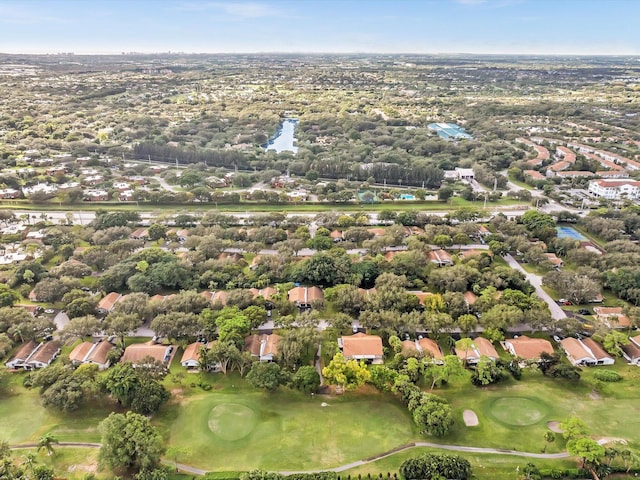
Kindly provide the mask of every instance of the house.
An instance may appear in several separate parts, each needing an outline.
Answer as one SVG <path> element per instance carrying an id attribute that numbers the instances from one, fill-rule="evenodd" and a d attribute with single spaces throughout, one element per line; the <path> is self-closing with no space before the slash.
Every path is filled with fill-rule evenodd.
<path id="1" fill-rule="evenodd" d="M 84 192 L 83 197 L 85 201 L 109 201 L 109 193 L 104 190 L 97 190 L 88 190 Z"/>
<path id="2" fill-rule="evenodd" d="M 636 365 L 640 366 L 640 336 L 630 337 L 630 342 L 626 345 L 621 346 L 623 353 L 624 358 L 630 363 Z"/>
<path id="3" fill-rule="evenodd" d="M 28 370 L 44 368 L 50 365 L 53 360 L 57 357 L 61 350 L 61 346 L 59 342 L 55 341 L 47 341 L 40 344 L 24 363 L 23 367 Z"/>
<path id="4" fill-rule="evenodd" d="M 10 188 L 3 188 L 5 189 L 0 189 L 0 199 L 15 199 L 20 197 L 22 193 L 18 190 Z"/>
<path id="5" fill-rule="evenodd" d="M 183 354 L 181 358 L 181 364 L 184 368 L 191 369 L 195 369 L 199 368 L 200 364 L 200 349 L 206 346 L 200 342 L 195 342 L 188 345 L 185 349 Z"/>
<path id="6" fill-rule="evenodd" d="M 465 302 L 466 303 L 468 307 L 473 306 L 477 299 L 477 295 L 470 291 L 466 291 L 463 295 Z"/>
<path id="7" fill-rule="evenodd" d="M 123 363 L 129 362 L 135 365 L 140 364 L 145 359 L 149 357 L 158 362 L 168 365 L 170 363 L 172 356 L 175 354 L 176 346 L 147 343 L 142 343 L 129 345 L 125 350 L 120 362 Z"/>
<path id="8" fill-rule="evenodd" d="M 115 305 L 122 297 L 122 295 L 116 292 L 112 292 L 107 294 L 104 298 L 100 300 L 97 306 L 97 312 L 101 314 L 106 314 L 112 311 Z"/>
<path id="9" fill-rule="evenodd" d="M 268 310 L 273 307 L 272 297 L 277 294 L 277 290 L 272 287 L 266 287 L 262 289 L 252 288 L 250 290 L 252 293 L 254 298 L 260 297 L 264 298 L 265 302 L 265 306 Z"/>
<path id="10" fill-rule="evenodd" d="M 504 343 L 506 348 L 512 355 L 525 360 L 539 360 L 541 354 L 544 353 L 551 355 L 555 352 L 550 342 L 544 339 L 535 338 L 531 338 L 523 335 L 519 337 L 505 340 Z"/>
<path id="11" fill-rule="evenodd" d="M 129 236 L 130 239 L 139 240 L 147 240 L 149 236 L 148 231 L 148 229 L 144 228 L 139 228 L 132 232 Z"/>
<path id="12" fill-rule="evenodd" d="M 444 357 L 442 352 L 438 344 L 434 340 L 424 337 L 426 338 L 418 339 L 416 343 L 419 351 L 426 357 L 432 358 L 435 363 L 442 363 Z"/>
<path id="13" fill-rule="evenodd" d="M 532 180 L 541 181 L 546 179 L 540 172 L 533 170 L 524 170 L 523 172 L 523 176 L 531 178 Z"/>
<path id="14" fill-rule="evenodd" d="M 344 233 L 338 230 L 334 230 L 330 232 L 330 237 L 333 241 L 334 242 L 340 242 L 344 240 L 343 234 Z"/>
<path id="15" fill-rule="evenodd" d="M 69 359 L 74 365 L 87 364 L 93 364 L 98 365 L 99 370 L 103 370 L 109 367 L 110 363 L 108 356 L 114 345 L 107 341 L 101 341 L 96 343 L 88 342 L 83 342 L 76 346 L 69 355 Z"/>
<path id="16" fill-rule="evenodd" d="M 563 146 L 558 146 L 556 147 L 556 151 L 555 153 L 558 158 L 562 158 L 563 160 L 568 162 L 571 163 L 575 163 L 576 159 L 576 155 L 574 152 Z"/>
<path id="17" fill-rule="evenodd" d="M 456 355 L 464 362 L 468 364 L 477 364 L 481 356 L 484 356 L 493 361 L 497 360 L 499 356 L 492 343 L 488 339 L 481 337 L 477 337 L 473 342 L 470 349 L 463 348 L 460 344 L 460 341 L 456 343 L 456 346 L 454 350 Z"/>
<path id="18" fill-rule="evenodd" d="M 417 343 L 414 341 L 409 340 L 405 340 L 400 343 L 402 344 L 401 353 L 403 356 L 408 357 L 415 356 L 419 354 Z"/>
<path id="19" fill-rule="evenodd" d="M 614 364 L 614 358 L 606 352 L 602 346 L 590 337 L 586 337 L 580 340 L 585 347 L 589 349 L 596 361 L 596 365 L 610 365 Z"/>
<path id="20" fill-rule="evenodd" d="M 565 352 L 568 359 L 574 366 L 583 365 L 593 365 L 596 363 L 595 358 L 591 351 L 576 338 L 569 337 L 561 340 L 560 345 Z"/>
<path id="21" fill-rule="evenodd" d="M 593 308 L 596 319 L 604 325 L 610 328 L 619 329 L 629 328 L 632 326 L 630 320 L 623 312 L 623 307 L 595 307 Z"/>
<path id="22" fill-rule="evenodd" d="M 358 333 L 353 335 L 340 337 L 338 340 L 339 347 L 347 360 L 363 360 L 375 364 L 383 364 L 383 349 L 381 336 L 373 335 L 368 335 L 364 333 Z"/>
<path id="23" fill-rule="evenodd" d="M 260 335 L 254 334 L 245 338 L 245 342 L 243 350 L 251 353 L 251 356 L 257 359 L 261 362 L 272 362 L 278 351 L 278 344 L 281 337 L 276 334 L 264 334 Z"/>
<path id="24" fill-rule="evenodd" d="M 563 260 L 558 257 L 557 257 L 555 253 L 545 253 L 544 256 L 546 257 L 547 261 L 551 263 L 555 269 L 560 269 L 563 265 Z"/>
<path id="25" fill-rule="evenodd" d="M 323 290 L 316 286 L 306 287 L 302 287 L 298 286 L 288 291 L 288 297 L 289 301 L 295 303 L 298 308 L 304 309 L 308 309 L 312 308 L 312 304 L 317 301 L 323 301 L 324 297 Z"/>
<path id="26" fill-rule="evenodd" d="M 39 346 L 39 344 L 32 340 L 31 340 L 20 347 L 14 354 L 5 364 L 6 367 L 10 369 L 22 368 L 27 360 Z"/>
<path id="27" fill-rule="evenodd" d="M 463 168 L 457 167 L 453 170 L 456 172 L 458 180 L 469 181 L 473 181 L 475 177 L 475 175 L 473 169 L 469 168 Z"/>
<path id="28" fill-rule="evenodd" d="M 435 249 L 437 250 L 432 250 L 428 252 L 428 258 L 430 262 L 436 264 L 441 267 L 444 266 L 448 266 L 453 265 L 453 261 L 451 255 L 447 252 L 441 249 Z"/>
<path id="29" fill-rule="evenodd" d="M 218 303 L 222 305 L 226 305 L 227 298 L 227 294 L 228 295 L 226 291 L 218 291 L 213 293 L 212 300 L 211 298 L 212 303 Z"/>

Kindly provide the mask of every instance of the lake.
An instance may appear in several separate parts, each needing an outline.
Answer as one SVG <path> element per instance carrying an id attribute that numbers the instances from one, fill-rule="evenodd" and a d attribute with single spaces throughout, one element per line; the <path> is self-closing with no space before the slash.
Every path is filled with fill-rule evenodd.
<path id="1" fill-rule="evenodd" d="M 296 119 L 285 119 L 275 134 L 267 143 L 265 148 L 267 151 L 272 150 L 278 153 L 285 151 L 289 151 L 295 154 L 298 150 L 298 147 L 293 144 L 297 141 L 294 136 L 298 120 Z"/>

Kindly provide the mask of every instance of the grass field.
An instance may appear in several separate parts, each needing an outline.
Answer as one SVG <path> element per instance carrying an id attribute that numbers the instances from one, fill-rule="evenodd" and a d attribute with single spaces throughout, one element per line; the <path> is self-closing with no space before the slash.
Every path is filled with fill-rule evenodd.
<path id="1" fill-rule="evenodd" d="M 334 467 L 380 453 L 416 438 L 412 423 L 405 408 L 395 399 L 368 389 L 366 394 L 358 393 L 337 397 L 308 396 L 289 391 L 267 393 L 244 389 L 240 393 L 224 392 L 204 393 L 190 396 L 187 401 L 169 408 L 165 418 L 175 415 L 168 432 L 170 445 L 188 446 L 193 454 L 183 462 L 200 468 L 214 470 L 246 470 L 257 468 L 268 470 L 302 470 Z"/>

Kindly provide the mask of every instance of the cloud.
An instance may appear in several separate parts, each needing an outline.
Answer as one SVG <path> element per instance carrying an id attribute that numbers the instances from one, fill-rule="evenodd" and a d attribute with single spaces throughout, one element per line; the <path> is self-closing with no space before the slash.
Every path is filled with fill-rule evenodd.
<path id="1" fill-rule="evenodd" d="M 186 3 L 179 6 L 178 9 L 185 11 L 218 11 L 234 17 L 245 18 L 259 18 L 279 15 L 279 10 L 273 6 L 264 3 L 252 2 L 235 2 L 230 1 L 226 2 L 210 2 Z"/>

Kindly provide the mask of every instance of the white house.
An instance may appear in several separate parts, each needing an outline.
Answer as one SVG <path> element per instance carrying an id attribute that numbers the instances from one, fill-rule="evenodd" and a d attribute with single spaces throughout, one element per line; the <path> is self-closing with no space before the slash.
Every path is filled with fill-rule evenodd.
<path id="1" fill-rule="evenodd" d="M 636 199 L 640 198 L 640 181 L 621 179 L 600 179 L 589 182 L 589 192 L 595 196 L 612 200 L 615 200 L 623 198 L 630 199 Z"/>

